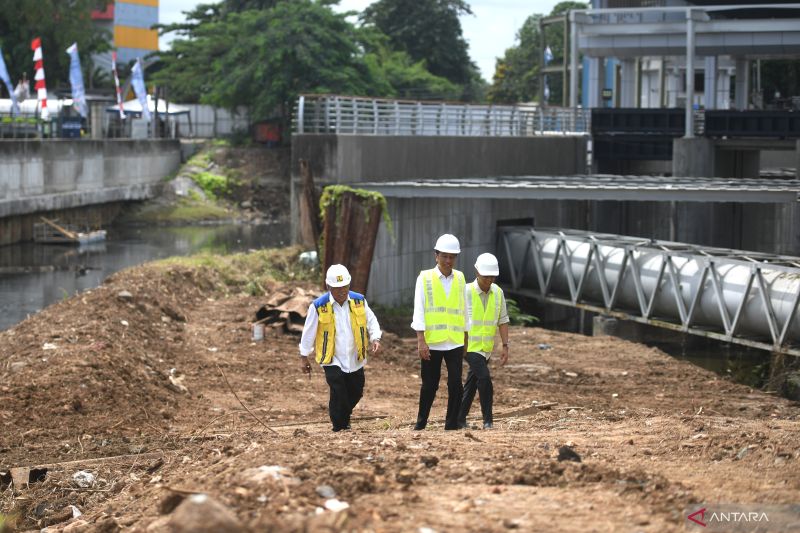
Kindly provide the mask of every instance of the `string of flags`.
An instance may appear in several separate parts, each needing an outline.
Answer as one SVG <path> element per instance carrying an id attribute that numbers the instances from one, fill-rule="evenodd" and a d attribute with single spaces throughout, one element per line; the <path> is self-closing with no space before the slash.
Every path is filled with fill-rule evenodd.
<path id="1" fill-rule="evenodd" d="M 69 77 L 73 107 L 84 119 L 88 114 L 88 107 L 77 43 L 74 43 L 65 50 L 70 58 Z M 37 37 L 31 41 L 30 48 L 33 53 L 34 73 L 34 90 L 36 91 L 37 109 L 42 120 L 47 121 L 50 117 L 47 102 L 47 93 L 44 63 L 44 55 L 41 38 Z M 5 87 L 11 100 L 11 115 L 17 117 L 20 113 L 19 103 L 28 97 L 28 82 L 24 76 L 15 90 L 13 86 L 1 47 L 0 49 L 0 81 Z M 138 100 L 142 107 L 142 117 L 150 123 L 151 117 L 148 106 L 146 87 L 144 79 L 144 69 L 141 61 L 138 57 L 131 70 L 131 84 Z M 119 110 L 119 117 L 123 120 L 127 118 L 123 106 L 123 96 L 119 80 L 117 68 L 117 52 L 111 51 L 111 68 L 115 85 L 117 105 Z"/>

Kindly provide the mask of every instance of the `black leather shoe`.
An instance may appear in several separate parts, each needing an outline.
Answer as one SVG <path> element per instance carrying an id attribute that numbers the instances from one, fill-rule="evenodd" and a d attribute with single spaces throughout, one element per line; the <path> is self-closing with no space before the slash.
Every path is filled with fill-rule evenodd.
<path id="1" fill-rule="evenodd" d="M 413 430 L 418 431 L 424 430 L 426 426 L 427 425 L 422 423 L 418 422 L 414 425 Z"/>
<path id="2" fill-rule="evenodd" d="M 493 423 L 491 422 L 484 422 L 483 424 L 483 428 L 484 430 L 493 429 Z"/>

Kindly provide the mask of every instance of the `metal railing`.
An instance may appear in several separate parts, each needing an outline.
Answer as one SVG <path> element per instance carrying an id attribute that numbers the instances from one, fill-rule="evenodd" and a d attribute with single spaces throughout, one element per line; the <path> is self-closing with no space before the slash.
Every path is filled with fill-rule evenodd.
<path id="1" fill-rule="evenodd" d="M 540 230 L 529 227 L 500 227 L 498 254 L 512 292 L 555 303 L 585 309 L 605 315 L 776 352 L 800 356 L 800 324 L 797 313 L 800 296 L 800 258 L 713 248 L 580 231 L 551 229 Z"/>
<path id="2" fill-rule="evenodd" d="M 564 134 L 583 135 L 589 132 L 590 115 L 589 110 L 557 107 L 541 107 L 533 105 L 478 105 L 423 101 L 411 101 L 376 99 L 330 95 L 304 95 L 299 97 L 294 115 L 293 131 L 298 134 L 334 134 L 444 136 L 530 136 L 550 134 Z"/>

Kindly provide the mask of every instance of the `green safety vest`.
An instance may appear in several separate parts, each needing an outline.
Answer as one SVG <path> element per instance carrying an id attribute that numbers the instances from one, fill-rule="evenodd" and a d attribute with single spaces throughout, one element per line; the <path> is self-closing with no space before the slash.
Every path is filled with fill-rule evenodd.
<path id="1" fill-rule="evenodd" d="M 501 299 L 500 288 L 492 283 L 485 308 L 480 297 L 480 288 L 474 284 L 470 284 L 471 302 L 472 306 L 471 323 L 468 342 L 468 352 L 481 352 L 492 353 L 494 346 L 494 341 L 501 310 Z"/>
<path id="2" fill-rule="evenodd" d="M 449 295 L 446 295 L 440 278 L 438 268 L 421 271 L 423 284 L 425 329 L 424 336 L 427 344 L 436 344 L 449 341 L 454 343 L 463 345 L 465 324 L 465 279 L 463 273 L 457 270 L 452 271 L 454 276 Z"/>

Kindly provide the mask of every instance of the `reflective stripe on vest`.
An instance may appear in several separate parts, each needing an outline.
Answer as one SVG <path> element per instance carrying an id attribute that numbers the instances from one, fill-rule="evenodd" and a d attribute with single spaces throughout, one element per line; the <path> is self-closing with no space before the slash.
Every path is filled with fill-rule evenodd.
<path id="1" fill-rule="evenodd" d="M 453 279 L 450 290 L 449 295 L 445 294 L 444 287 L 439 276 L 439 270 L 435 268 L 421 272 L 424 296 L 425 340 L 427 344 L 436 344 L 450 341 L 457 344 L 463 344 L 465 323 L 465 279 L 461 271 L 453 270 Z"/>
<path id="2" fill-rule="evenodd" d="M 333 359 L 335 348 L 335 319 L 332 305 L 333 299 L 328 297 L 327 301 L 324 297 L 314 301 L 318 315 L 318 327 L 315 341 L 316 361 L 320 364 L 330 364 Z M 366 320 L 365 301 L 361 295 L 351 291 L 349 295 L 349 307 L 351 327 L 358 361 L 363 361 L 367 354 L 368 338 Z"/>
<path id="3" fill-rule="evenodd" d="M 501 300 L 498 287 L 493 283 L 490 289 L 485 308 L 480 297 L 480 288 L 474 284 L 470 284 L 471 304 L 471 324 L 468 342 L 468 352 L 481 352 L 492 353 L 501 308 Z"/>

